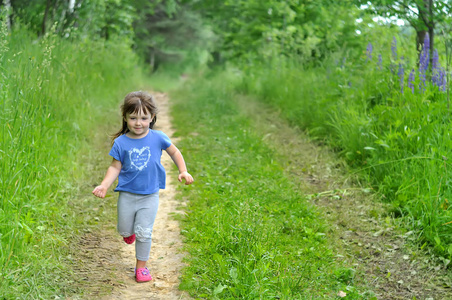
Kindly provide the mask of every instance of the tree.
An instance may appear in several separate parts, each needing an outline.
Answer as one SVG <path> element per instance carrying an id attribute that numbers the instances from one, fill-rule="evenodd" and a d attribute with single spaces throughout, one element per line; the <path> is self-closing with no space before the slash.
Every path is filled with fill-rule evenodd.
<path id="1" fill-rule="evenodd" d="M 375 0 L 371 1 L 363 0 L 357 0 L 356 4 L 367 6 L 370 2 L 370 4 L 367 10 L 383 17 L 394 17 L 405 20 L 416 30 L 416 48 L 419 54 L 420 55 L 426 34 L 429 33 L 430 43 L 430 61 L 433 57 L 435 32 L 437 25 L 444 22 L 452 12 L 452 8 L 450 2 L 446 0 Z"/>
<path id="2" fill-rule="evenodd" d="M 73 25 L 74 8 L 77 4 L 78 8 L 83 0 L 71 0 L 17 0 L 11 1 L 4 1 L 5 8 L 10 2 L 15 17 L 28 26 L 32 31 L 41 36 L 45 34 L 49 28 L 56 23 L 58 24 L 57 31 L 61 33 L 67 28 Z"/>
<path id="3" fill-rule="evenodd" d="M 212 39 L 211 33 L 203 23 L 201 16 L 192 10 L 190 1 L 180 2 L 173 0 L 160 0 L 156 1 L 140 0 L 132 0 L 131 2 L 138 14 L 133 24 L 135 34 L 134 43 L 134 48 L 144 59 L 150 66 L 152 70 L 156 69 L 160 63 L 169 62 L 180 62 L 186 60 L 189 53 L 194 52 L 198 49 L 209 49 Z"/>
<path id="4" fill-rule="evenodd" d="M 215 32 L 219 37 L 217 51 L 225 58 L 251 58 L 280 55 L 290 56 L 294 55 L 315 59 L 322 58 L 326 53 L 340 49 L 345 44 L 356 44 L 355 24 L 357 9 L 351 1 L 340 1 L 320 0 L 316 1 L 304 0 L 239 0 L 233 1 L 215 0 L 195 1 L 194 6 L 204 17 L 210 21 Z"/>

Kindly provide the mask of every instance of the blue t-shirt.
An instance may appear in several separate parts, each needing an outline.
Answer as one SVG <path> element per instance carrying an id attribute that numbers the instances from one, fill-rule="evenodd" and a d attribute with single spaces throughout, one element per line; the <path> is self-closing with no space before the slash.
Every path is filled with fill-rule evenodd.
<path id="1" fill-rule="evenodd" d="M 122 166 L 118 179 L 118 184 L 115 191 L 123 191 L 145 195 L 155 193 L 160 189 L 164 189 L 166 184 L 166 175 L 165 170 L 161 163 L 162 150 L 166 149 L 172 144 L 167 135 L 160 131 L 150 129 L 148 133 L 145 137 L 138 139 L 133 139 L 128 137 L 124 134 L 115 139 L 114 144 L 109 154 L 115 159 L 121 162 Z"/>

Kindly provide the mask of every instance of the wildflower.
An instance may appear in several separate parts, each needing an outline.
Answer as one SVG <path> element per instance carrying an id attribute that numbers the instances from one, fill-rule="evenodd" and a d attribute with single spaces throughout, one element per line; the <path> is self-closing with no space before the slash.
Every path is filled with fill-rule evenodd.
<path id="1" fill-rule="evenodd" d="M 399 63 L 399 66 L 397 75 L 399 76 L 401 92 L 403 95 L 404 91 L 404 69 L 402 63 Z"/>
<path id="2" fill-rule="evenodd" d="M 438 68 L 439 66 L 439 57 L 437 49 L 434 49 L 432 60 L 432 69 Z"/>
<path id="3" fill-rule="evenodd" d="M 425 72 L 420 72 L 419 75 L 420 82 L 419 83 L 419 90 L 422 92 L 424 92 L 426 84 L 425 82 L 426 80 L 426 76 Z"/>
<path id="4" fill-rule="evenodd" d="M 413 68 L 410 73 L 408 79 L 408 86 L 411 90 L 414 95 L 414 86 L 415 76 L 415 72 L 414 68 Z"/>
<path id="5" fill-rule="evenodd" d="M 432 61 L 432 81 L 433 85 L 435 85 L 439 87 L 441 87 L 442 83 L 442 81 L 440 78 L 441 68 L 440 70 L 439 58 L 437 50 L 435 49 L 433 54 Z"/>
<path id="6" fill-rule="evenodd" d="M 366 60 L 366 61 L 370 60 L 368 61 L 372 60 L 372 55 L 373 47 L 371 43 L 372 42 L 369 42 L 367 47 L 366 50 L 367 59 Z"/>
<path id="7" fill-rule="evenodd" d="M 393 40 L 391 44 L 392 58 L 393 56 L 394 61 L 397 60 L 397 41 L 395 37 L 396 36 L 393 36 Z"/>
<path id="8" fill-rule="evenodd" d="M 443 67 L 439 69 L 438 84 L 439 90 L 445 92 L 446 90 L 447 82 L 446 73 Z"/>
<path id="9" fill-rule="evenodd" d="M 429 53 L 430 41 L 428 33 L 427 33 L 424 38 L 424 43 L 423 48 L 421 52 L 419 66 L 419 75 L 420 79 L 419 88 L 422 93 L 425 89 L 426 83 L 425 84 L 426 78 L 426 73 L 428 69 L 429 63 Z"/>
<path id="10" fill-rule="evenodd" d="M 429 65 L 429 58 L 430 60 L 429 54 L 429 50 L 430 44 L 428 32 L 425 36 L 424 41 L 423 48 L 421 52 L 420 59 L 420 64 L 419 69 L 420 67 L 420 72 L 424 72 L 424 74 L 427 70 Z"/>
<path id="11" fill-rule="evenodd" d="M 380 53 L 378 56 L 378 60 L 377 64 L 379 69 L 381 70 L 383 69 L 382 64 L 382 56 Z"/>

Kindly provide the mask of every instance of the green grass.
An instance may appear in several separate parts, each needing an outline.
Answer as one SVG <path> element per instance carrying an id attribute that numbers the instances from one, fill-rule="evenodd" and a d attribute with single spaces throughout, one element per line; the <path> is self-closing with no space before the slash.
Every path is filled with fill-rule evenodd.
<path id="1" fill-rule="evenodd" d="M 346 291 L 348 299 L 372 299 L 372 293 L 354 282 L 354 269 L 339 262 L 328 246 L 329 227 L 296 187 L 296 179 L 285 177 L 283 169 L 274 158 L 275 154 L 266 146 L 261 137 L 255 134 L 247 117 L 241 113 L 234 100 L 234 76 L 227 78 L 223 75 L 209 80 L 203 79 L 187 85 L 172 95 L 174 124 L 178 129 L 177 134 L 183 138 L 178 144 L 186 158 L 190 172 L 195 175 L 196 184 L 184 190 L 183 197 L 189 199 L 182 225 L 182 231 L 189 256 L 183 274 L 181 288 L 188 291 L 196 298 L 219 299 L 335 299 L 339 291 Z"/>
<path id="2" fill-rule="evenodd" d="M 77 201 L 78 185 L 86 175 L 84 164 L 97 128 L 104 128 L 98 125 L 108 119 L 112 107 L 117 108 L 120 100 L 131 89 L 138 89 L 143 80 L 142 70 L 137 67 L 137 59 L 128 46 L 120 41 L 103 42 L 86 40 L 74 43 L 49 35 L 39 40 L 22 30 L 18 30 L 9 35 L 3 28 L 0 38 L 4 44 L 0 52 L 0 170 L 0 263 L 0 294 L 6 299 L 21 298 L 26 299 L 62 297 L 76 292 L 77 287 L 71 277 L 71 258 L 69 248 L 71 240 L 83 226 L 83 218 L 69 203 Z"/>

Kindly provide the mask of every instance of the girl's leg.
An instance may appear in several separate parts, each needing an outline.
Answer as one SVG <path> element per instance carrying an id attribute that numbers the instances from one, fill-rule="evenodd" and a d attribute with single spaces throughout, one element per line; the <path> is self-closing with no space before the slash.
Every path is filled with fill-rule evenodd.
<path id="1" fill-rule="evenodd" d="M 149 258 L 151 246 L 151 239 L 153 227 L 157 212 L 158 208 L 159 200 L 159 196 L 158 192 L 153 194 L 144 196 L 137 201 L 137 210 L 135 218 L 135 226 L 134 228 L 136 236 L 136 248 L 137 268 L 145 268 L 146 262 Z"/>
<path id="2" fill-rule="evenodd" d="M 135 204 L 137 195 L 131 193 L 125 192 L 120 192 L 119 194 L 117 206 L 117 212 L 118 218 L 117 229 L 121 236 L 128 237 L 134 234 L 134 227 L 136 208 Z"/>

